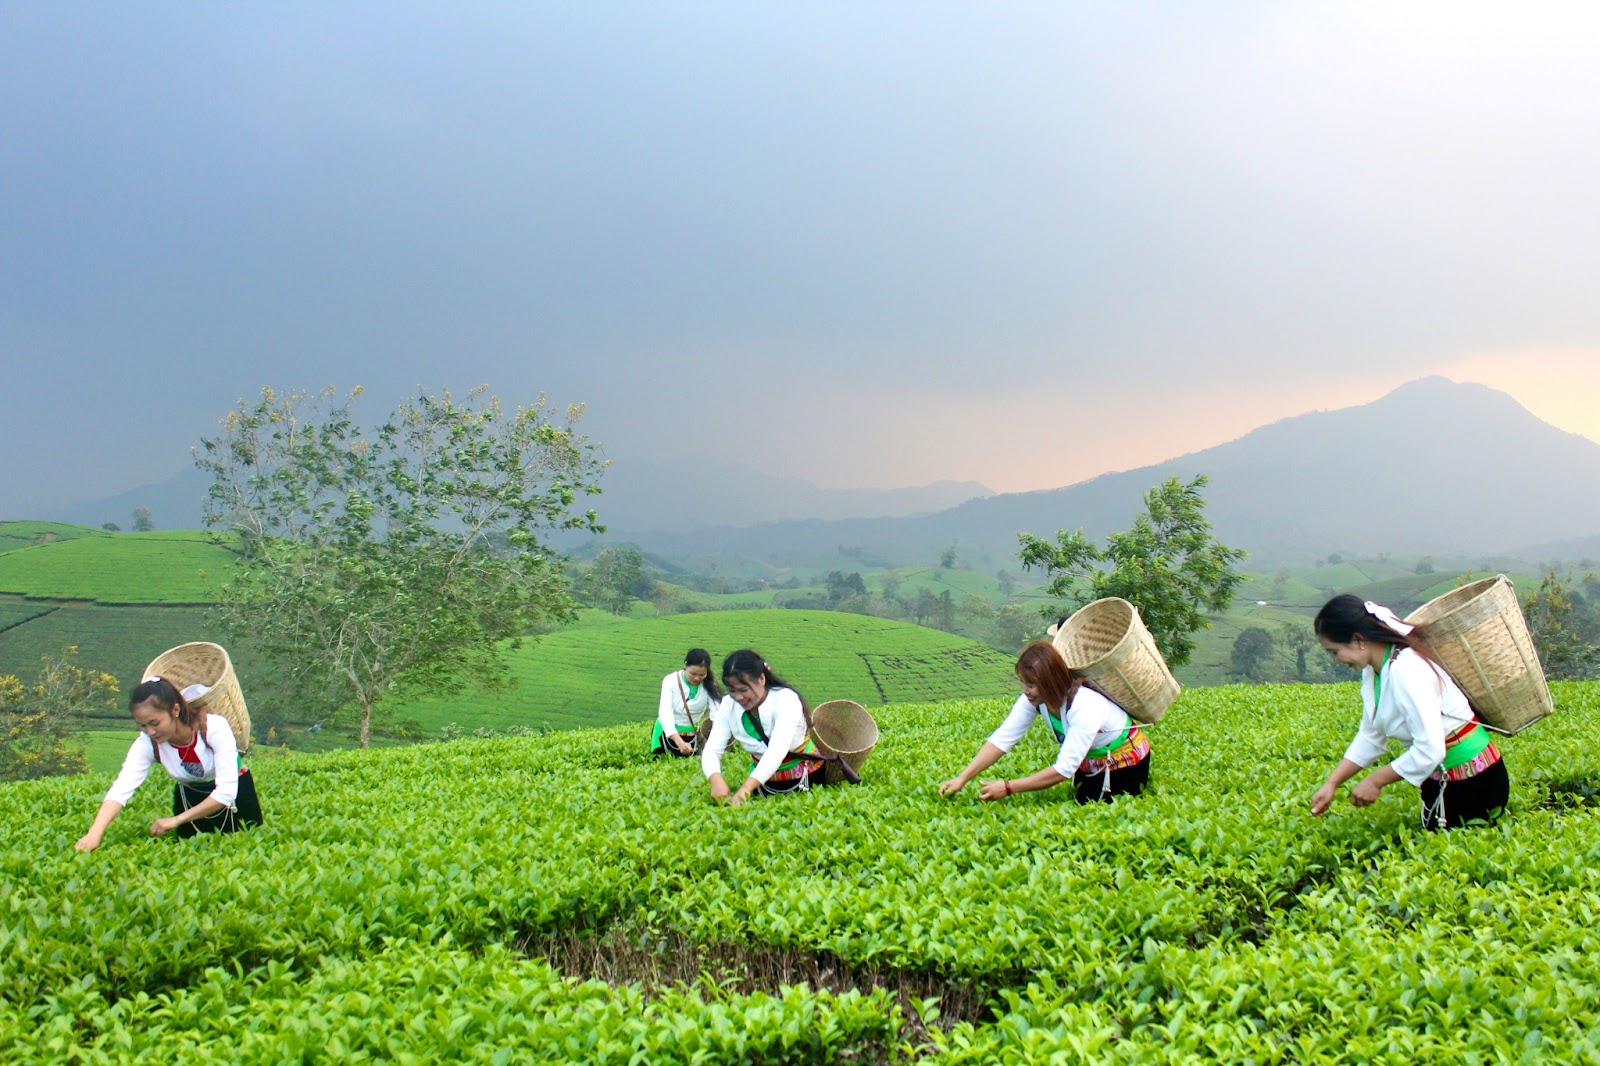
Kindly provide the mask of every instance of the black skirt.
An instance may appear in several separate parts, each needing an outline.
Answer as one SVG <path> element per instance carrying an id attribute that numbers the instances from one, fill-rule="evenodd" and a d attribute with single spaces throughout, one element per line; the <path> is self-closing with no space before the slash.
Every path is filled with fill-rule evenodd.
<path id="1" fill-rule="evenodd" d="M 1441 782 L 1428 778 L 1420 785 L 1423 825 L 1428 830 L 1456 828 L 1471 824 L 1491 824 L 1504 812 L 1509 799 L 1509 778 L 1503 756 L 1499 761 L 1465 780 Z M 1441 786 L 1443 790 L 1442 817 L 1437 807 Z"/>
<path id="2" fill-rule="evenodd" d="M 1147 752 L 1143 758 L 1134 765 L 1111 771 L 1107 786 L 1107 775 L 1103 772 L 1088 774 L 1078 771 L 1074 776 L 1077 801 L 1081 804 L 1099 800 L 1108 802 L 1120 795 L 1138 795 L 1147 783 L 1150 769 L 1151 753 Z"/>
<path id="3" fill-rule="evenodd" d="M 234 810 L 224 809 L 208 816 L 190 821 L 177 827 L 178 836 L 187 838 L 202 832 L 231 832 L 246 826 L 259 826 L 263 820 L 252 776 L 247 769 L 241 769 L 238 780 L 238 789 Z M 208 798 L 215 788 L 214 782 L 199 782 L 191 783 L 177 782 L 174 788 L 174 816 L 179 815 Z"/>

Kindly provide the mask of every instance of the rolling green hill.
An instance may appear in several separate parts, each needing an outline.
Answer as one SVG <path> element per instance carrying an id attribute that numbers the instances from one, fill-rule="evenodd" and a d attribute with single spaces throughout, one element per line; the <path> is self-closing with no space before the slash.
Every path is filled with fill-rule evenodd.
<path id="1" fill-rule="evenodd" d="M 0 593 L 39 598 L 118 604 L 207 604 L 233 565 L 233 553 L 206 532 L 171 531 L 150 533 L 104 534 L 38 544 L 0 554 Z"/>
<path id="2" fill-rule="evenodd" d="M 722 657 L 743 646 L 761 651 L 776 672 L 797 687 L 813 705 L 832 699 L 852 699 L 867 706 L 937 698 L 1003 697 L 1014 690 L 1013 657 L 963 638 L 901 622 L 834 612 L 756 610 L 689 614 L 553 633 L 512 652 L 512 687 L 500 692 L 462 692 L 458 697 L 409 700 L 393 714 L 414 720 L 431 732 L 450 722 L 467 729 L 562 728 L 648 721 L 656 712 L 662 676 L 680 665 L 689 647 L 707 647 L 719 668 Z"/>
<path id="3" fill-rule="evenodd" d="M 0 553 L 41 544 L 86 538 L 106 538 L 114 535 L 102 529 L 69 523 L 25 520 L 0 521 Z"/>

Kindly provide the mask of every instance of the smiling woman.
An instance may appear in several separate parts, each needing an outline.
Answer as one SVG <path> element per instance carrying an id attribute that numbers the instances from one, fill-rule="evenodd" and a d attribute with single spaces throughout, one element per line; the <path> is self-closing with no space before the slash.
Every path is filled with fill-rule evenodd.
<path id="1" fill-rule="evenodd" d="M 803 758 L 816 749 L 809 737 L 808 709 L 800 693 L 772 671 L 760 654 L 748 648 L 730 654 L 723 663 L 722 677 L 729 690 L 713 714 L 711 733 L 702 752 L 702 767 L 714 798 L 725 798 L 735 807 L 755 793 L 770 794 L 809 790 L 813 775 L 822 767 L 823 757 Z M 750 775 L 732 795 L 721 773 L 721 755 L 734 740 L 746 750 L 751 762 Z"/>
<path id="2" fill-rule="evenodd" d="M 101 844 L 104 832 L 140 786 L 158 761 L 174 780 L 173 816 L 156 820 L 150 827 L 150 835 L 159 837 L 175 830 L 181 838 L 204 832 L 231 832 L 245 825 L 260 825 L 262 817 L 249 771 L 242 766 L 233 730 L 227 719 L 190 706 L 183 694 L 166 678 L 152 677 L 140 683 L 129 697 L 130 712 L 143 733 L 133 743 L 88 832 L 74 845 L 78 851 L 93 851 Z"/>
<path id="3" fill-rule="evenodd" d="M 1503 759 L 1465 696 L 1424 641 L 1417 627 L 1402 621 L 1388 608 L 1347 594 L 1329 600 L 1314 618 L 1314 629 L 1323 647 L 1343 664 L 1360 670 L 1363 712 L 1358 730 L 1343 758 L 1312 797 L 1312 813 L 1320 816 L 1330 808 L 1338 787 L 1382 756 L 1391 739 L 1409 745 L 1401 755 L 1366 776 L 1351 792 L 1351 804 L 1360 807 L 1374 803 L 1385 786 L 1402 780 L 1420 788 L 1423 827 L 1431 830 L 1494 821 L 1503 812 L 1509 796 L 1509 780 Z"/>

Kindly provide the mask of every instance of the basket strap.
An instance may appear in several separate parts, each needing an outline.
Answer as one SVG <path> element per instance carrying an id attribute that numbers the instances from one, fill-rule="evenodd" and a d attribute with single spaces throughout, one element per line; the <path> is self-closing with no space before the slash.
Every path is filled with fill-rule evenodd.
<path id="1" fill-rule="evenodd" d="M 693 728 L 698 731 L 699 725 L 694 716 L 692 710 L 689 705 L 689 698 L 683 683 L 683 674 L 681 670 L 676 673 L 676 678 L 686 713 L 690 720 Z"/>

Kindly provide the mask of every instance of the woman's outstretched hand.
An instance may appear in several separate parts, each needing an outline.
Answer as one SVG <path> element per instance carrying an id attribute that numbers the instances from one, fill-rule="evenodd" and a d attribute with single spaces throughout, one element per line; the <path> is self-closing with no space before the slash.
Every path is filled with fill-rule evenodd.
<path id="1" fill-rule="evenodd" d="M 1011 795 L 1013 790 L 1008 787 L 1008 782 L 1004 780 L 988 781 L 982 783 L 979 795 L 980 800 L 993 801 L 1007 798 Z"/>
<path id="2" fill-rule="evenodd" d="M 958 792 L 964 787 L 965 783 L 959 776 L 948 780 L 942 783 L 938 787 L 938 791 L 941 796 L 947 796 L 952 795 Z"/>

